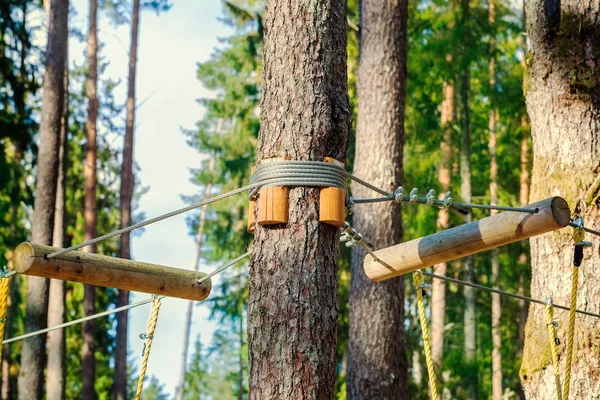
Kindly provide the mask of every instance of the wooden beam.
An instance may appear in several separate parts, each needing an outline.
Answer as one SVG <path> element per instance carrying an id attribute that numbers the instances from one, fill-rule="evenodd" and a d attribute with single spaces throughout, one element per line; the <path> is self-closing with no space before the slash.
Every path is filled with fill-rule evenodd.
<path id="1" fill-rule="evenodd" d="M 535 214 L 519 212 L 504 212 L 424 237 L 373 252 L 383 263 L 376 261 L 371 255 L 367 255 L 363 264 L 366 275 L 373 281 L 380 281 L 394 277 L 437 264 L 453 260 L 562 228 L 568 225 L 570 221 L 570 212 L 567 202 L 559 197 L 553 197 L 525 206 L 529 208 L 536 208 L 540 210 Z"/>
<path id="2" fill-rule="evenodd" d="M 15 249 L 14 260 L 14 269 L 21 274 L 77 282 L 94 285 L 142 292 L 199 301 L 206 299 L 210 293 L 212 286 L 210 278 L 199 284 L 197 280 L 207 275 L 204 273 L 130 260 L 77 251 L 73 251 L 48 259 L 43 256 L 61 249 L 47 246 L 24 242 Z"/>

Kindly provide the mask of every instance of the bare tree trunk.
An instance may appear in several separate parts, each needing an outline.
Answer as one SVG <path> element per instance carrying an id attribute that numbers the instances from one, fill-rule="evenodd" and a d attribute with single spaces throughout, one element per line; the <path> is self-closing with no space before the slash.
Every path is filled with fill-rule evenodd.
<path id="1" fill-rule="evenodd" d="M 450 166 L 452 155 L 451 143 L 452 137 L 452 125 L 454 121 L 454 98 L 455 92 L 453 81 L 446 81 L 443 87 L 443 98 L 441 114 L 441 125 L 444 130 L 443 139 L 440 144 L 440 165 L 438 175 L 438 181 L 442 192 L 441 199 L 450 188 L 451 178 Z M 443 355 L 446 302 L 446 286 L 445 281 L 435 278 L 432 282 L 431 303 L 431 348 L 433 361 L 438 366 L 442 366 Z M 440 209 L 438 215 L 436 225 L 438 230 L 442 231 L 449 228 L 449 213 L 447 209 Z M 434 266 L 433 270 L 435 274 L 445 276 L 447 273 L 448 263 L 442 263 Z M 451 56 L 447 56 L 447 60 L 451 62 Z"/>
<path id="2" fill-rule="evenodd" d="M 89 26 L 87 42 L 87 68 L 86 93 L 88 100 L 88 118 L 86 122 L 87 141 L 86 146 L 86 153 L 84 169 L 84 217 L 85 223 L 84 240 L 89 240 L 97 236 L 96 222 L 97 214 L 96 205 L 97 201 L 96 197 L 97 129 L 98 102 L 97 95 L 97 53 L 98 49 L 97 36 L 97 11 L 98 5 L 97 0 L 89 0 Z M 95 387 L 95 345 L 94 341 L 96 326 L 95 320 L 83 322 L 82 333 L 83 339 L 82 356 L 83 368 L 82 395 L 85 400 L 92 400 L 96 398 Z M 85 284 L 84 289 L 83 312 L 84 316 L 93 315 L 96 311 L 96 286 Z M 85 251 L 96 253 L 96 244 L 84 247 Z"/>
<path id="3" fill-rule="evenodd" d="M 360 61 L 357 79 L 357 88 L 359 98 L 354 173 L 388 191 L 392 192 L 402 184 L 403 170 L 404 117 L 406 80 L 406 35 L 407 1 L 387 2 L 363 0 L 361 6 Z M 395 399 L 408 397 L 408 362 L 404 327 L 404 280 L 399 278 L 377 283 L 371 281 L 365 276 L 362 265 L 366 253 L 361 246 L 352 248 L 352 271 L 349 300 L 349 351 L 347 385 L 347 399 Z M 353 218 L 353 226 L 376 248 L 387 247 L 400 242 L 402 234 L 401 206 L 393 201 L 355 208 Z M 353 185 L 353 195 L 362 198 L 371 196 L 369 190 L 361 186 Z M 377 217 L 386 216 L 383 220 Z"/>
<path id="4" fill-rule="evenodd" d="M 537 199 L 553 195 L 563 196 L 568 202 L 573 212 L 582 216 L 589 228 L 600 230 L 599 194 L 600 186 L 600 66 L 597 61 L 600 47 L 600 3 L 565 0 L 561 2 L 545 2 L 541 0 L 531 0 L 526 3 L 527 27 L 531 50 L 528 55 L 524 86 L 531 123 L 534 157 L 530 198 Z M 552 297 L 556 303 L 569 304 L 573 246 L 571 231 L 565 230 L 531 238 L 532 275 L 531 296 L 538 298 Z M 520 372 L 527 399 L 547 399 L 555 397 L 552 375 L 549 346 L 545 325 L 544 308 L 531 304 L 527 323 L 523 363 Z M 570 399 L 594 398 L 600 391 L 600 352 L 600 322 L 596 319 L 577 316 Z M 586 237 L 595 244 L 584 251 L 585 256 L 580 271 L 578 308 L 596 313 L 600 312 L 600 278 L 595 269 L 599 261 L 600 242 L 597 237 Z M 554 316 L 558 323 L 558 337 L 565 338 L 568 325 L 568 313 L 558 312 Z M 566 345 L 561 345 L 558 349 L 562 359 Z"/>
<path id="5" fill-rule="evenodd" d="M 122 229 L 132 224 L 131 207 L 135 184 L 133 159 L 136 101 L 136 79 L 140 13 L 140 0 L 134 0 L 132 9 L 131 38 L 128 72 L 128 90 L 126 106 L 126 128 L 123 151 L 123 161 L 120 192 L 120 210 L 121 218 L 120 225 Z M 113 387 L 113 399 L 118 400 L 127 400 L 127 359 L 128 311 L 117 314 L 117 329 L 115 359 L 115 371 Z M 120 236 L 120 258 L 131 259 L 130 233 L 128 232 Z M 126 306 L 129 302 L 129 290 L 119 290 L 117 307 Z"/>
<path id="6" fill-rule="evenodd" d="M 495 34 L 495 21 L 496 17 L 495 4 L 495 0 L 488 0 L 488 18 L 492 33 L 489 45 L 490 58 L 489 63 L 489 81 L 491 96 L 491 105 L 488 117 L 489 141 L 490 165 L 490 205 L 498 205 L 498 187 L 497 142 L 497 128 L 498 110 L 496 106 L 496 59 L 494 54 L 496 45 Z M 503 392 L 502 377 L 502 367 L 501 348 L 502 344 L 501 333 L 501 302 L 500 295 L 492 292 L 491 296 L 492 306 L 491 325 L 493 347 L 492 352 L 492 398 L 495 400 L 501 400 Z M 498 289 L 499 275 L 500 271 L 499 250 L 494 248 L 491 253 L 491 278 L 493 287 Z M 490 215 L 498 214 L 496 210 L 491 210 Z"/>
<path id="7" fill-rule="evenodd" d="M 180 366 L 180 373 L 177 392 L 176 396 L 176 400 L 183 400 L 185 388 L 185 378 L 187 370 L 187 363 L 189 348 L 189 344 L 191 332 L 191 324 L 192 320 L 194 303 L 190 301 L 187 306 L 185 327 L 184 336 L 184 342 Z M 207 207 L 203 207 L 200 212 L 199 221 L 196 237 L 196 253 L 194 263 L 194 270 L 198 272 L 200 266 L 203 242 L 203 232 L 207 214 Z M 211 196 L 212 188 L 212 184 L 208 183 L 205 188 L 204 196 L 205 200 Z M 214 171 L 215 163 L 215 155 L 213 154 L 209 163 L 209 172 L 211 175 Z M 219 121 L 219 125 L 217 129 L 217 133 L 220 133 L 222 121 Z"/>
<path id="8" fill-rule="evenodd" d="M 42 106 L 39 133 L 40 141 L 38 154 L 37 173 L 32 230 L 32 242 L 50 245 L 52 241 L 58 173 L 58 153 L 60 144 L 61 119 L 63 106 L 64 74 L 67 44 L 68 0 L 57 0 L 52 2 L 50 10 L 51 22 L 48 37 L 42 99 Z M 19 383 L 19 399 L 41 399 L 43 392 L 46 335 L 38 335 L 24 341 L 21 357 L 21 365 L 26 366 L 20 370 Z M 25 331 L 30 332 L 45 328 L 47 323 L 48 289 L 48 280 L 43 278 L 29 277 L 28 280 Z"/>
<path id="9" fill-rule="evenodd" d="M 300 187 L 289 191 L 289 222 L 286 226 L 257 227 L 253 254 L 249 270 L 248 330 L 250 371 L 249 382 L 251 400 L 275 398 L 333 399 L 336 373 L 337 273 L 339 230 L 331 226 L 319 223 L 319 189 Z M 263 59 L 260 138 L 256 160 L 287 156 L 294 160 L 322 160 L 327 156 L 345 162 L 350 124 L 346 66 L 346 0 L 334 0 L 318 3 L 313 0 L 291 0 L 287 2 L 267 0 L 264 15 L 265 37 Z"/>
<path id="10" fill-rule="evenodd" d="M 470 108 L 470 63 L 464 62 L 464 70 L 461 74 L 461 82 L 462 118 L 460 158 L 461 195 L 463 202 L 471 202 L 472 198 L 471 175 L 471 131 Z M 476 364 L 476 298 L 475 289 L 464 285 L 463 291 L 465 300 L 464 323 L 464 334 L 465 340 L 464 344 L 465 360 L 469 367 L 469 374 L 467 378 L 466 386 L 469 398 L 478 399 L 478 384 Z M 474 257 L 467 257 L 463 259 L 464 271 L 464 280 L 473 281 L 474 277 Z M 468 24 L 470 15 L 468 0 L 461 0 L 463 24 Z M 462 56 L 467 57 L 469 37 L 469 29 L 465 28 L 465 42 Z M 472 222 L 472 215 L 470 211 L 464 218 L 464 223 Z"/>
<path id="11" fill-rule="evenodd" d="M 68 80 L 68 47 L 64 75 L 64 94 L 60 135 L 59 164 L 59 171 L 55 207 L 55 216 L 53 238 L 53 247 L 63 247 L 67 246 L 65 238 L 66 228 L 65 224 L 66 212 L 65 207 L 66 203 L 65 198 L 66 193 L 65 180 L 67 171 L 68 157 L 69 101 Z M 66 369 L 65 360 L 66 350 L 65 333 L 64 329 L 48 332 L 47 343 L 48 352 L 46 386 L 46 395 L 48 400 L 63 400 L 65 396 L 65 383 Z M 49 291 L 48 326 L 54 326 L 65 322 L 65 281 L 50 279 Z"/>
<path id="12" fill-rule="evenodd" d="M 243 400 L 245 391 L 244 382 L 244 365 L 245 357 L 243 353 L 244 339 L 244 316 L 243 305 L 240 305 L 239 314 L 240 318 L 239 319 L 239 350 L 238 354 L 239 366 L 238 389 L 237 396 L 238 400 Z M 239 291 L 243 290 L 243 285 L 240 277 L 238 281 L 239 283 Z"/>

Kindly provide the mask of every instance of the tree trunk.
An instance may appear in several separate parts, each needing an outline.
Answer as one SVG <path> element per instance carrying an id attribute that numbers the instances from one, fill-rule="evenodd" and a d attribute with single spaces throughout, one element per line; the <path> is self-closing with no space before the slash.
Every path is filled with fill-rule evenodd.
<path id="1" fill-rule="evenodd" d="M 359 99 L 354 174 L 392 193 L 402 183 L 403 173 L 404 114 L 406 81 L 406 35 L 407 1 L 382 2 L 373 0 L 363 0 L 361 6 L 360 60 L 357 79 L 357 87 Z M 357 246 L 352 249 L 351 281 L 349 300 L 349 351 L 347 385 L 347 399 L 389 399 L 408 398 L 408 362 L 404 327 L 404 282 L 402 278 L 398 278 L 376 283 L 369 280 L 364 273 L 362 265 L 366 253 L 362 247 Z M 388 247 L 400 242 L 402 234 L 402 223 L 400 205 L 394 202 L 384 202 L 355 207 L 352 226 L 377 248 Z M 370 197 L 372 193 L 362 186 L 353 185 L 353 196 L 360 198 Z"/>
<path id="2" fill-rule="evenodd" d="M 569 0 L 548 3 L 541 0 L 531 0 L 526 3 L 527 28 L 531 49 L 527 59 L 528 69 L 525 76 L 526 103 L 531 122 L 534 158 L 531 188 L 531 199 L 538 199 L 551 194 L 565 197 L 573 211 L 583 217 L 588 227 L 600 230 L 599 194 L 600 180 L 600 67 L 597 62 L 600 49 L 600 3 Z M 556 303 L 569 304 L 573 246 L 571 229 L 531 238 L 532 277 L 531 296 L 537 298 L 552 297 Z M 531 304 L 527 323 L 523 364 L 520 373 L 528 399 L 547 399 L 555 397 L 554 385 L 550 384 L 553 373 L 543 308 Z M 600 352 L 600 323 L 597 319 L 577 316 L 570 398 L 591 398 L 600 392 Z M 593 247 L 584 249 L 585 256 L 580 270 L 578 302 L 577 307 L 595 313 L 600 312 L 600 277 L 594 268 L 599 262 L 600 242 L 597 237 L 585 236 L 594 243 Z M 558 322 L 558 337 L 565 338 L 568 325 L 568 312 L 555 312 L 555 318 Z M 566 345 L 558 348 L 562 360 Z"/>
<path id="3" fill-rule="evenodd" d="M 178 384 L 178 388 L 176 396 L 176 400 L 183 400 L 185 388 L 185 379 L 187 368 L 187 362 L 188 354 L 194 303 L 190 301 L 187 306 L 184 336 L 184 342 L 180 366 L 180 375 Z M 199 221 L 196 237 L 196 253 L 194 263 L 194 270 L 198 272 L 200 266 L 203 242 L 203 232 L 207 214 L 207 207 L 203 207 L 200 212 Z M 212 184 L 210 183 L 206 185 L 204 193 L 205 200 L 211 196 Z M 209 174 L 214 173 L 215 161 L 215 155 L 213 154 L 209 163 Z M 222 121 L 220 121 L 217 131 L 219 132 Z"/>
<path id="4" fill-rule="evenodd" d="M 490 58 L 489 65 L 489 83 L 491 96 L 490 97 L 491 105 L 488 117 L 489 141 L 490 165 L 490 205 L 498 205 L 498 167 L 496 153 L 497 155 L 497 128 L 498 110 L 496 106 L 496 67 L 495 48 L 496 44 L 495 35 L 495 0 L 489 0 L 488 5 L 488 19 L 492 33 L 489 45 Z M 496 293 L 491 293 L 491 322 L 492 342 L 493 346 L 492 353 L 492 398 L 495 400 L 501 400 L 503 392 L 502 377 L 502 369 L 501 348 L 502 344 L 501 335 L 501 300 L 500 295 Z M 491 253 L 491 281 L 494 288 L 498 289 L 499 275 L 500 271 L 499 250 L 494 248 Z M 498 214 L 496 210 L 491 210 L 490 215 Z"/>
<path id="5" fill-rule="evenodd" d="M 441 114 L 441 125 L 444 130 L 443 138 L 440 144 L 440 165 L 438 175 L 438 181 L 442 191 L 440 198 L 450 189 L 451 177 L 451 165 L 452 151 L 451 147 L 452 135 L 452 125 L 454 122 L 454 82 L 450 81 L 445 81 L 443 88 L 443 98 Z M 438 279 L 432 279 L 431 304 L 431 348 L 433 361 L 438 366 L 442 366 L 444 340 L 446 301 L 446 286 L 445 281 Z M 447 209 L 439 209 L 436 225 L 439 232 L 450 228 L 449 219 L 449 213 Z M 448 263 L 442 263 L 434 266 L 433 271 L 435 274 L 445 276 L 447 272 Z M 451 56 L 447 56 L 447 60 L 451 62 Z"/>
<path id="6" fill-rule="evenodd" d="M 462 117 L 460 159 L 461 192 L 462 202 L 472 202 L 471 171 L 471 131 L 470 108 L 470 62 L 465 61 L 461 75 L 461 87 Z M 466 385 L 468 397 L 474 400 L 478 398 L 478 385 L 476 359 L 476 296 L 474 288 L 464 286 L 463 293 L 465 301 L 464 322 L 464 346 L 465 360 L 469 368 Z M 463 258 L 464 277 L 465 281 L 474 281 L 474 260 L 471 256 Z M 461 1 L 463 24 L 469 24 L 470 13 L 468 0 Z M 463 47 L 463 58 L 468 58 L 469 29 L 465 28 L 466 32 Z M 464 218 L 464 223 L 472 222 L 472 215 L 470 211 Z"/>
<path id="7" fill-rule="evenodd" d="M 126 106 L 126 127 L 123 151 L 123 160 L 120 193 L 120 213 L 121 217 L 120 226 L 123 228 L 131 225 L 131 207 L 135 184 L 133 159 L 136 101 L 136 82 L 137 60 L 140 14 L 140 0 L 133 0 L 131 31 L 131 40 L 129 56 L 128 85 L 128 90 Z M 115 371 L 113 387 L 113 399 L 118 400 L 127 400 L 127 359 L 128 311 L 117 314 L 117 329 L 115 359 Z M 120 258 L 131 259 L 130 232 L 120 235 Z M 119 290 L 117 307 L 126 306 L 129 302 L 129 290 Z"/>
<path id="8" fill-rule="evenodd" d="M 52 1 L 50 13 L 52 22 L 49 29 L 42 97 L 42 106 L 39 133 L 40 141 L 37 162 L 37 173 L 32 230 L 32 240 L 37 243 L 50 245 L 52 240 L 58 172 L 58 152 L 60 144 L 61 116 L 62 116 L 64 71 L 66 56 L 67 40 L 68 0 L 63 0 Z M 46 335 L 39 335 L 24 340 L 21 358 L 21 365 L 26 366 L 20 370 L 19 383 L 19 399 L 42 399 L 44 376 Z M 25 331 L 30 332 L 45 328 L 47 323 L 48 289 L 48 280 L 43 278 L 29 277 L 28 280 Z"/>
<path id="9" fill-rule="evenodd" d="M 86 93 L 88 100 L 88 118 L 86 122 L 87 143 L 84 170 L 84 218 L 85 222 L 84 240 L 89 240 L 97 236 L 96 227 L 96 183 L 97 143 L 96 145 L 98 104 L 97 93 L 97 53 L 98 49 L 97 38 L 97 11 L 98 5 L 97 0 L 89 0 L 89 26 L 87 42 L 87 68 Z M 95 350 L 94 341 L 96 326 L 95 320 L 90 320 L 83 323 L 82 330 L 83 341 L 82 354 L 83 370 L 82 393 L 83 398 L 92 400 L 96 398 L 95 387 Z M 84 289 L 83 312 L 84 316 L 95 314 L 96 286 L 85 284 Z M 96 253 L 96 244 L 84 247 L 84 251 Z"/>
<path id="10" fill-rule="evenodd" d="M 336 373 L 337 273 L 339 229 L 319 222 L 319 189 L 300 187 L 289 190 L 289 224 L 270 228 L 257 226 L 249 274 L 248 329 L 250 372 L 249 380 L 249 399 L 290 398 L 315 399 L 333 399 Z M 348 144 L 350 112 L 347 91 L 346 54 L 346 0 L 334 0 L 320 3 L 314 0 L 291 0 L 287 2 L 266 0 L 264 16 L 265 36 L 263 60 L 260 137 L 256 161 L 277 157 L 288 157 L 294 160 L 321 160 L 329 156 L 344 163 Z"/>
<path id="11" fill-rule="evenodd" d="M 60 147 L 58 155 L 59 161 L 59 171 L 57 186 L 53 240 L 53 247 L 67 247 L 65 236 L 66 231 L 65 220 L 66 216 L 65 201 L 66 190 L 65 179 L 67 171 L 68 155 L 69 103 L 68 98 L 68 47 L 63 82 L 64 93 L 60 137 Z M 65 398 L 65 379 L 66 373 L 65 356 L 66 346 L 64 329 L 48 332 L 47 342 L 48 354 L 46 384 L 46 395 L 49 400 L 61 400 Z M 50 279 L 49 291 L 48 326 L 55 326 L 65 322 L 65 281 Z"/>

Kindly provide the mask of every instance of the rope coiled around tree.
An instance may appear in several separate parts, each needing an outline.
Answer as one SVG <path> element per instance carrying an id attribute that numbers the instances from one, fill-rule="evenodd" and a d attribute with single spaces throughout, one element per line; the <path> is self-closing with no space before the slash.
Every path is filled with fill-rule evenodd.
<path id="1" fill-rule="evenodd" d="M 425 310 L 423 298 L 424 280 L 423 274 L 420 270 L 413 273 L 413 281 L 415 285 L 417 293 L 417 303 L 422 331 L 423 343 L 427 367 L 431 394 L 431 400 L 438 400 L 436 378 L 433 360 L 431 352 L 431 347 L 428 328 L 425 314 Z"/>

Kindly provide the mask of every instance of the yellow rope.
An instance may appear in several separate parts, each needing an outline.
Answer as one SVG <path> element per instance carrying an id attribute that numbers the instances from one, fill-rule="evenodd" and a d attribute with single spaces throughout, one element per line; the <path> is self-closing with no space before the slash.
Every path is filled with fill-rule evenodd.
<path id="1" fill-rule="evenodd" d="M 551 298 L 546 306 L 546 310 L 547 326 L 549 334 L 550 340 L 550 345 L 553 365 L 554 367 L 555 380 L 557 396 L 558 400 L 562 400 L 561 380 L 560 379 L 559 365 L 558 354 L 557 349 L 559 342 L 556 335 L 555 324 L 553 317 L 553 313 L 554 309 Z"/>
<path id="2" fill-rule="evenodd" d="M 417 271 L 413 273 L 413 281 L 415 285 L 417 293 L 417 305 L 418 305 L 420 321 L 422 330 L 423 342 L 425 354 L 432 400 L 437 400 L 438 398 L 436 380 L 433 361 L 431 353 L 431 348 L 429 335 L 425 312 L 423 297 L 423 290 L 424 279 L 422 271 Z"/>
<path id="3" fill-rule="evenodd" d="M 151 346 L 155 331 L 157 323 L 159 310 L 161 305 L 161 298 L 154 298 L 150 315 L 148 321 L 146 334 L 142 336 L 146 340 L 144 345 L 143 356 L 140 372 L 135 400 L 140 400 L 142 395 L 143 385 L 147 369 L 148 362 Z"/>
<path id="4" fill-rule="evenodd" d="M 6 319 L 8 303 L 9 279 L 10 278 L 1 278 L 0 281 L 0 360 L 2 356 L 4 334 Z"/>
<path id="5" fill-rule="evenodd" d="M 573 239 L 576 244 L 572 275 L 572 281 L 569 318 L 567 345 L 567 352 L 565 376 L 564 389 L 564 399 L 568 400 L 570 389 L 571 372 L 574 347 L 575 319 L 576 313 L 578 286 L 579 267 L 581 263 L 581 259 L 583 254 L 583 250 L 582 246 L 577 244 L 583 242 L 585 238 L 585 231 L 580 227 L 574 229 Z"/>

